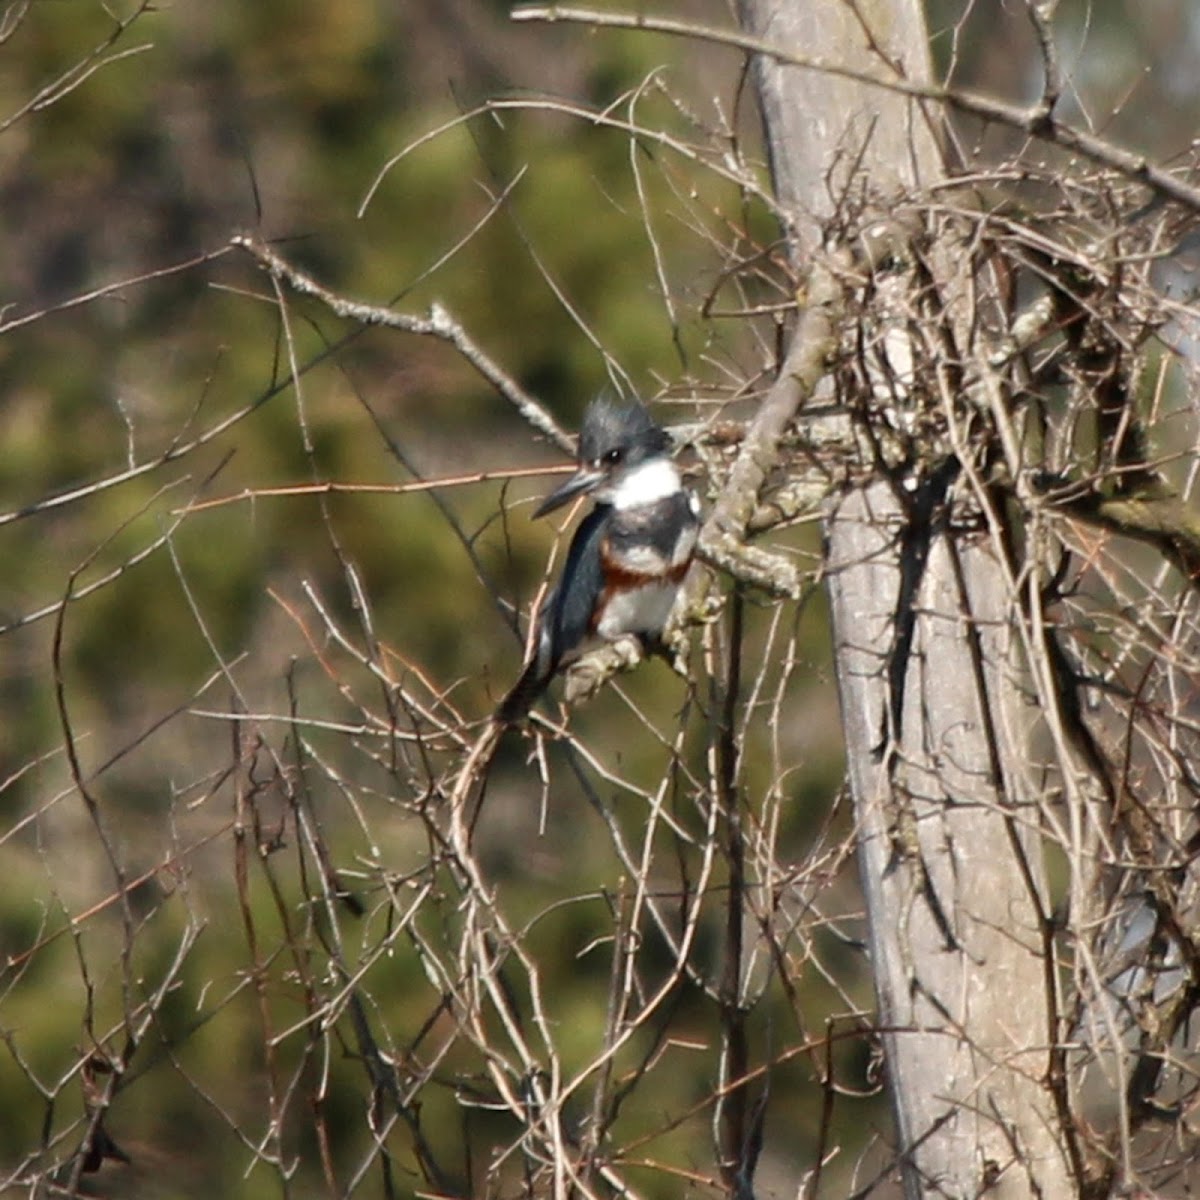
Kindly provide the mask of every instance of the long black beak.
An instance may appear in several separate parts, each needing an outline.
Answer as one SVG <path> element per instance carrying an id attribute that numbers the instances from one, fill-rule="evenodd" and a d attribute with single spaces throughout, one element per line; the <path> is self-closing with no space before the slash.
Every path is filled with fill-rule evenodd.
<path id="1" fill-rule="evenodd" d="M 588 493 L 604 482 L 606 476 L 603 471 L 581 466 L 578 471 L 545 498 L 532 515 L 535 520 L 563 506 L 578 496 Z"/>

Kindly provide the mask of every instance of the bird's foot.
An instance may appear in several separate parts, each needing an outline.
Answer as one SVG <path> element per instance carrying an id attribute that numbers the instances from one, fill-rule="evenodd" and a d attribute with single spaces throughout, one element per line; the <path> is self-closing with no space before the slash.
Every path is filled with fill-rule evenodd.
<path id="1" fill-rule="evenodd" d="M 566 673 L 564 685 L 564 699 L 569 706 L 591 698 L 613 674 L 631 669 L 640 663 L 644 656 L 644 649 L 640 638 L 635 635 L 625 635 L 585 655 L 569 667 Z"/>

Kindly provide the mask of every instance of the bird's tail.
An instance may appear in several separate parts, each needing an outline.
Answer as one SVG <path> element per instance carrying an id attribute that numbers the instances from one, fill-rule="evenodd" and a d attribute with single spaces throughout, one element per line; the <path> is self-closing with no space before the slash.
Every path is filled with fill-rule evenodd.
<path id="1" fill-rule="evenodd" d="M 536 655 L 498 707 L 495 717 L 496 721 L 503 725 L 517 725 L 527 717 L 530 710 L 545 690 L 553 675 L 553 668 L 548 670 L 540 655 Z"/>

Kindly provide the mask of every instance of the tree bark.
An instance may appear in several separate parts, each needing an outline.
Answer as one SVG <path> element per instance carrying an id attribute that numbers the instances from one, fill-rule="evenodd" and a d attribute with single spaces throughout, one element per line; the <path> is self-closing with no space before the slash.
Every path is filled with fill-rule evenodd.
<path id="1" fill-rule="evenodd" d="M 1049 919 L 1045 901 L 1031 785 L 1025 777 L 1027 727 L 1009 616 L 1015 602 L 1001 556 L 985 535 L 957 533 L 934 515 L 924 548 L 912 539 L 914 508 L 897 482 L 877 475 L 843 493 L 826 518 L 829 593 L 849 774 L 859 829 L 859 861 L 869 920 L 871 954 L 905 1196 L 1065 1197 L 1079 1192 L 1053 1044 L 1058 1036 Z M 797 266 L 820 247 L 820 228 L 844 194 L 865 188 L 884 204 L 900 188 L 910 195 L 943 176 L 931 116 L 900 95 L 759 57 L 754 65 L 776 194 L 790 217 Z M 885 76 L 891 71 L 928 81 L 931 71 L 922 8 L 917 0 L 739 0 L 743 28 L 777 46 Z M 896 632 L 904 610 L 913 618 L 911 647 L 899 659 Z"/>

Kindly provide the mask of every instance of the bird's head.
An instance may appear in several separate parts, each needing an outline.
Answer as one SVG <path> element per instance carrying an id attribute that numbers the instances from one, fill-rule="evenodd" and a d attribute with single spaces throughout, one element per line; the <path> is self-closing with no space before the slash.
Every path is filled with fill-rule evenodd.
<path id="1" fill-rule="evenodd" d="M 598 502 L 623 507 L 653 501 L 680 489 L 679 475 L 668 455 L 671 439 L 639 401 L 623 404 L 602 398 L 591 403 L 585 413 L 580 430 L 576 472 L 542 501 L 533 515 L 537 518 L 556 510 L 580 495 L 593 494 Z"/>

